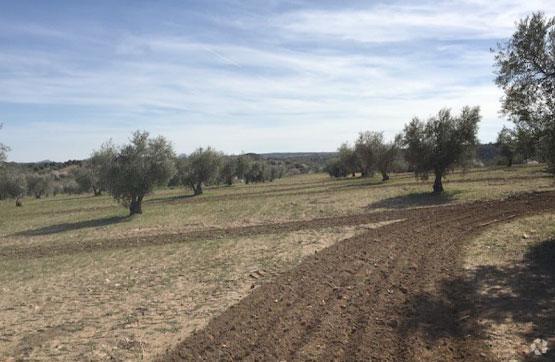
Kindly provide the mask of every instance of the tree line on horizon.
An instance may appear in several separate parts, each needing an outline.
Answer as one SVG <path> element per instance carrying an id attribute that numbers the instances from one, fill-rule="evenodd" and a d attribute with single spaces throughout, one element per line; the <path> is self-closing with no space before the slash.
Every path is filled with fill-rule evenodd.
<path id="1" fill-rule="evenodd" d="M 247 155 L 227 156 L 210 147 L 198 149 L 189 155 L 177 157 L 170 143 L 163 137 L 150 138 L 148 132 L 136 131 L 128 144 L 119 147 L 110 142 L 106 143 L 82 166 L 75 169 L 69 182 L 62 184 L 51 175 L 36 173 L 7 172 L 4 165 L 9 148 L 0 143 L 0 198 L 16 198 L 16 205 L 21 205 L 20 198 L 26 194 L 39 198 L 47 194 L 59 192 L 73 193 L 92 190 L 96 196 L 106 191 L 129 209 L 131 215 L 142 212 L 142 199 L 157 186 L 187 186 L 196 195 L 202 194 L 204 185 L 230 183 L 240 179 L 246 183 L 271 181 L 287 173 L 282 163 L 254 159 Z M 512 129 L 504 127 L 498 135 L 498 145 L 509 166 L 517 159 L 523 160 L 534 158 L 547 164 L 549 172 L 555 173 L 555 18 L 548 18 L 540 11 L 520 20 L 513 36 L 495 50 L 496 83 L 504 92 L 502 111 L 514 125 Z M 436 115 L 425 120 L 414 118 L 405 126 L 404 130 L 391 141 L 385 141 L 383 133 L 370 131 L 360 133 L 353 146 L 345 143 L 338 148 L 338 156 L 327 164 L 326 169 L 333 177 L 342 177 L 360 172 L 362 176 L 370 176 L 378 171 L 386 182 L 394 169 L 405 167 L 423 180 L 434 175 L 433 192 L 443 192 L 442 179 L 456 167 L 465 167 L 472 159 L 477 143 L 476 135 L 480 118 L 479 107 L 467 107 L 457 117 L 447 109 L 440 110 Z"/>

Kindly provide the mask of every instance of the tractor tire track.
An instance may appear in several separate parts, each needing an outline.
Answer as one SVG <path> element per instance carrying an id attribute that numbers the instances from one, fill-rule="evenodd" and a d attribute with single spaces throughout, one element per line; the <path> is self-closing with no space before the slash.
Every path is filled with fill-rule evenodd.
<path id="1" fill-rule="evenodd" d="M 510 199 L 401 211 L 396 216 L 403 215 L 405 220 L 379 228 L 340 242 L 306 259 L 297 267 L 279 276 L 258 288 L 240 302 L 212 320 L 205 328 L 193 334 L 159 359 L 164 361 L 221 360 L 380 360 L 388 361 L 409 360 L 493 360 L 480 341 L 480 333 L 470 321 L 460 320 L 460 310 L 467 302 L 461 295 L 459 304 L 441 294 L 438 286 L 445 280 L 456 280 L 460 272 L 458 262 L 463 241 L 493 224 L 507 221 L 517 217 L 555 210 L 555 192 L 538 194 L 529 194 Z M 459 293 L 465 292 L 462 284 Z"/>

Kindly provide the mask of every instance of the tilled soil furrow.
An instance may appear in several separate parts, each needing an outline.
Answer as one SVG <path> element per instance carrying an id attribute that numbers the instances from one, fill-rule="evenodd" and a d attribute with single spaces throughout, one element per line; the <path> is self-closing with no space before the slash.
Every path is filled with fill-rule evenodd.
<path id="1" fill-rule="evenodd" d="M 494 223 L 555 208 L 555 193 L 545 193 L 540 195 L 532 194 L 511 200 L 485 202 L 405 211 L 406 221 L 386 226 L 340 242 L 315 255 L 307 257 L 300 265 L 258 288 L 235 306 L 212 320 L 205 329 L 196 332 L 164 356 L 162 360 L 309 360 L 452 360 L 456 359 L 481 360 L 490 358 L 474 334 L 458 321 L 459 305 L 440 294 L 438 287 L 445 278 L 458 276 L 458 256 L 464 239 Z M 340 292 L 339 299 L 333 292 Z"/>
<path id="2" fill-rule="evenodd" d="M 292 341 L 287 351 L 280 351 L 290 354 L 290 360 L 312 358 L 320 354 L 324 346 L 318 344 L 322 335 L 327 336 L 328 343 L 333 343 L 344 339 L 342 328 L 337 328 L 339 323 L 344 321 L 339 317 L 348 313 L 348 308 L 352 305 L 353 294 L 357 292 L 369 274 L 378 272 L 370 269 L 370 265 L 366 259 L 357 257 L 337 262 L 342 267 L 326 272 L 326 284 L 318 289 L 328 292 L 324 295 L 311 295 L 311 304 L 316 304 L 318 308 L 310 308 L 315 317 L 310 319 L 305 330 L 296 330 L 296 335 L 285 334 Z M 387 259 L 388 249 L 383 248 L 381 256 L 376 254 L 371 256 L 377 260 Z M 294 313 L 288 313 L 294 316 L 284 321 L 284 325 L 289 325 L 295 321 Z M 392 243 L 388 248 L 393 249 L 396 245 Z M 360 239 L 361 242 L 366 243 L 366 239 Z M 272 338 L 284 338 L 279 335 Z M 341 331 L 340 335 L 336 335 L 337 331 Z M 358 284 L 353 284 L 354 280 Z"/>

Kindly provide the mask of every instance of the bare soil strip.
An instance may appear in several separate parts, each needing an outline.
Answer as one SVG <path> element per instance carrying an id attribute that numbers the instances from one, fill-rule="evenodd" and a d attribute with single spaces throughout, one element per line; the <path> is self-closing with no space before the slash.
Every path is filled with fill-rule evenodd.
<path id="1" fill-rule="evenodd" d="M 468 316 L 475 302 L 471 299 L 470 284 L 464 281 L 460 257 L 463 240 L 495 223 L 506 222 L 514 218 L 555 209 L 555 192 L 523 195 L 506 200 L 482 202 L 378 214 L 372 217 L 406 218 L 401 221 L 340 242 L 306 259 L 297 267 L 260 286 L 247 297 L 211 321 L 206 328 L 194 333 L 175 348 L 167 352 L 160 360 L 377 360 L 395 361 L 404 360 L 493 360 L 481 339 L 482 334 L 476 320 Z M 313 221 L 313 228 L 330 220 Z M 292 222 L 288 227 L 302 227 Z"/>
<path id="2" fill-rule="evenodd" d="M 196 231 L 166 233 L 162 233 L 155 236 L 149 235 L 124 238 L 106 239 L 91 241 L 85 241 L 69 240 L 63 243 L 46 245 L 18 246 L 8 245 L 0 247 L 0 258 L 37 258 L 58 255 L 71 255 L 76 253 L 128 248 L 171 243 L 223 238 L 282 233 L 327 227 L 342 226 L 351 226 L 363 224 L 412 218 L 418 218 L 423 213 L 422 209 L 402 209 L 382 212 L 373 212 L 344 216 L 320 218 L 305 220 L 237 227 L 204 229 Z M 452 212 L 461 208 L 456 205 L 450 205 L 441 207 L 446 212 Z M 479 201 L 472 203 L 466 203 L 467 207 L 474 205 L 479 208 L 484 203 Z M 32 230 L 24 233 L 40 235 L 42 230 Z M 551 195 L 551 193 L 538 193 L 535 198 L 541 198 L 537 195 Z M 502 201 L 493 201 L 487 204 L 493 205 Z M 526 196 L 530 198 L 535 196 Z"/>
<path id="3" fill-rule="evenodd" d="M 349 216 L 312 219 L 308 220 L 237 227 L 223 228 L 213 228 L 181 233 L 172 233 L 124 238 L 92 241 L 68 241 L 63 244 L 49 245 L 19 246 L 4 246 L 0 248 L 0 257 L 15 258 L 33 258 L 57 255 L 68 255 L 81 252 L 90 252 L 94 251 L 135 247 L 201 240 L 269 234 L 284 233 L 303 230 L 339 226 L 349 226 L 401 219 L 405 218 L 406 211 L 394 211 L 382 213 L 367 213 Z M 41 231 L 36 231 L 37 236 Z"/>

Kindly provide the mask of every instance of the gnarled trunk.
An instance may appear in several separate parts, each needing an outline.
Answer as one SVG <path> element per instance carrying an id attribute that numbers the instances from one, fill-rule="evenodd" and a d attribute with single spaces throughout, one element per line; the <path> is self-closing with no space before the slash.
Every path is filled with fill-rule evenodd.
<path id="1" fill-rule="evenodd" d="M 442 174 L 437 172 L 436 171 L 435 178 L 435 179 L 433 187 L 433 192 L 436 193 L 442 193 L 444 190 L 442 184 Z"/>
<path id="2" fill-rule="evenodd" d="M 130 212 L 130 216 L 137 214 L 142 214 L 142 204 L 143 196 L 133 196 L 129 208 Z"/>
<path id="3" fill-rule="evenodd" d="M 202 184 L 200 181 L 199 183 L 195 184 L 197 185 L 193 187 L 194 191 L 195 196 L 196 195 L 199 195 L 203 193 Z"/>
<path id="4" fill-rule="evenodd" d="M 98 188 L 97 188 L 94 186 L 92 187 L 93 189 L 94 196 L 101 196 L 102 194 L 102 189 Z"/>
<path id="5" fill-rule="evenodd" d="M 382 177 L 382 181 L 384 181 L 384 182 L 389 180 L 390 178 L 386 171 L 381 171 Z"/>
<path id="6" fill-rule="evenodd" d="M 16 207 L 22 207 L 23 205 L 20 197 L 17 197 L 16 200 Z"/>

